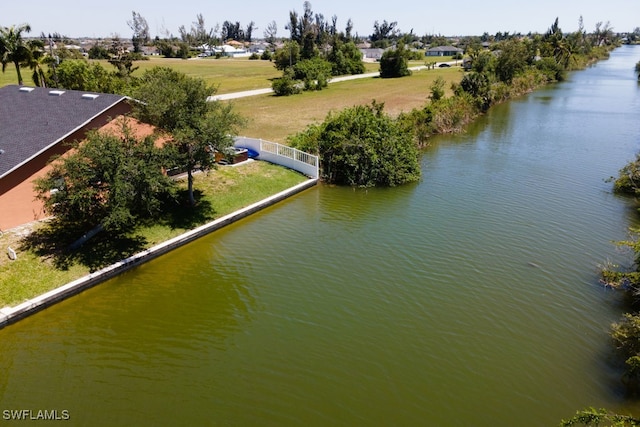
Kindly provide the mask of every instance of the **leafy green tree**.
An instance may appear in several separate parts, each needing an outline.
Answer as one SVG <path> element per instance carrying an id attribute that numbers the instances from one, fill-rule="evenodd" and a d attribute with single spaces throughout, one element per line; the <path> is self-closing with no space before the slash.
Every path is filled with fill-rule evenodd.
<path id="1" fill-rule="evenodd" d="M 515 76 L 521 73 L 526 69 L 531 56 L 524 42 L 515 39 L 503 41 L 500 45 L 501 50 L 496 60 L 495 74 L 499 81 L 510 84 Z"/>
<path id="2" fill-rule="evenodd" d="M 380 77 L 385 78 L 393 78 L 411 75 L 411 71 L 408 67 L 408 63 L 409 51 L 403 43 L 398 43 L 397 48 L 387 50 L 383 53 L 380 62 Z"/>
<path id="3" fill-rule="evenodd" d="M 92 90 L 95 84 L 91 79 L 89 71 L 89 65 L 87 61 L 83 60 L 64 60 L 57 66 L 56 71 L 58 82 L 57 87 L 72 90 Z"/>
<path id="4" fill-rule="evenodd" d="M 472 64 L 472 70 L 481 73 L 493 73 L 495 69 L 496 57 L 492 52 L 482 50 L 480 51 L 472 51 L 475 53 L 471 54 Z"/>
<path id="5" fill-rule="evenodd" d="M 153 42 L 159 51 L 161 55 L 167 58 L 171 58 L 175 56 L 175 51 L 173 43 L 167 40 L 164 40 L 158 39 Z"/>
<path id="6" fill-rule="evenodd" d="M 397 28 L 397 22 L 390 22 L 390 23 L 385 20 L 381 23 L 376 20 L 374 23 L 374 31 L 370 38 L 373 47 L 378 47 L 385 48 L 389 45 L 391 41 L 396 40 L 399 32 Z"/>
<path id="7" fill-rule="evenodd" d="M 465 74 L 460 83 L 461 88 L 475 99 L 479 108 L 484 111 L 490 107 L 492 101 L 490 93 L 491 87 L 489 78 L 486 73 L 481 73 L 473 71 L 472 72 Z"/>
<path id="8" fill-rule="evenodd" d="M 373 103 L 369 106 L 357 106 L 345 109 L 338 113 L 330 113 L 321 125 L 313 125 L 289 140 L 292 145 L 303 150 L 318 153 L 321 160 L 322 176 L 325 181 L 336 184 L 367 187 L 372 186 L 394 186 L 418 180 L 420 176 L 420 169 L 418 161 L 418 150 L 413 142 L 411 132 L 405 129 L 396 121 L 384 113 L 382 104 Z"/>
<path id="9" fill-rule="evenodd" d="M 67 60 L 61 62 L 56 68 L 57 87 L 72 90 L 81 90 L 106 93 L 120 93 L 125 90 L 126 82 L 117 73 L 110 72 L 97 62 L 89 62 L 83 59 Z M 48 78 L 49 81 L 55 81 L 51 73 Z M 53 69 L 49 71 L 53 74 Z"/>
<path id="10" fill-rule="evenodd" d="M 95 43 L 87 52 L 89 60 L 90 59 L 98 60 L 105 59 L 110 59 L 110 54 L 108 49 L 98 43 Z"/>
<path id="11" fill-rule="evenodd" d="M 44 201 L 46 211 L 54 216 L 56 222 L 61 223 L 80 231 L 86 231 L 97 226 L 99 231 L 104 229 L 116 234 L 125 232 L 147 218 L 160 214 L 162 199 L 173 192 L 174 184 L 162 171 L 164 160 L 160 150 L 155 145 L 153 138 L 137 139 L 125 119 L 121 126 L 120 133 L 107 134 L 95 131 L 89 134 L 86 141 L 78 145 L 72 154 L 60 158 L 52 164 L 52 170 L 43 178 L 35 182 L 39 198 Z"/>
<path id="12" fill-rule="evenodd" d="M 134 71 L 139 68 L 133 66 L 135 60 L 140 58 L 139 57 L 127 51 L 121 41 L 117 37 L 113 39 L 112 44 L 109 50 L 110 58 L 108 62 L 116 68 L 118 76 L 125 79 L 129 78 Z"/>
<path id="13" fill-rule="evenodd" d="M 277 49 L 274 55 L 274 65 L 276 69 L 284 71 L 286 68 L 294 66 L 300 59 L 300 45 L 293 41 L 288 41 L 284 43 L 282 48 Z"/>
<path id="14" fill-rule="evenodd" d="M 303 81 L 305 90 L 320 90 L 328 86 L 328 81 L 331 75 L 331 64 L 327 61 L 318 57 L 311 59 L 305 59 L 298 62 L 294 67 L 294 78 Z"/>
<path id="15" fill-rule="evenodd" d="M 175 165 L 186 171 L 188 178 L 189 203 L 194 207 L 195 201 L 193 190 L 193 172 L 196 168 L 207 170 L 214 166 L 214 150 L 222 151 L 233 143 L 232 136 L 244 121 L 234 113 L 230 104 L 223 104 L 217 101 L 209 101 L 209 97 L 215 93 L 215 88 L 206 84 L 202 79 L 193 78 L 167 67 L 155 67 L 146 71 L 140 79 L 140 85 L 134 90 L 134 98 L 141 101 L 135 105 L 136 114 L 144 121 L 172 134 L 173 138 L 172 146 L 175 157 Z"/>
<path id="16" fill-rule="evenodd" d="M 327 54 L 327 59 L 331 64 L 332 69 L 331 72 L 333 76 L 344 75 L 364 74 L 365 68 L 362 58 L 362 54 L 353 41 L 344 42 L 337 37 L 332 46 L 331 51 Z"/>
<path id="17" fill-rule="evenodd" d="M 30 50 L 22 36 L 22 32 L 29 33 L 32 28 L 27 24 L 23 24 L 19 26 L 3 27 L 0 28 L 0 61 L 2 64 L 2 71 L 5 72 L 7 64 L 12 63 L 15 67 L 19 85 L 23 85 L 24 82 L 22 77 L 20 68 L 22 63 L 28 62 L 31 54 Z"/>

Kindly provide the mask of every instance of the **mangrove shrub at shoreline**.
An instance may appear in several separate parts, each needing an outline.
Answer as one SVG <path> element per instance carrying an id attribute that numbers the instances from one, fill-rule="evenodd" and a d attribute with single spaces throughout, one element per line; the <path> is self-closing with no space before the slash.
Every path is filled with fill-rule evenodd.
<path id="1" fill-rule="evenodd" d="M 374 102 L 370 105 L 350 107 L 338 113 L 330 113 L 322 124 L 309 126 L 306 130 L 289 139 L 290 145 L 304 151 L 316 153 L 320 156 L 322 169 L 321 175 L 324 181 L 334 184 L 366 187 L 377 186 L 394 186 L 418 180 L 420 176 L 420 166 L 418 160 L 418 150 L 412 138 L 412 134 L 383 111 L 384 105 Z"/>

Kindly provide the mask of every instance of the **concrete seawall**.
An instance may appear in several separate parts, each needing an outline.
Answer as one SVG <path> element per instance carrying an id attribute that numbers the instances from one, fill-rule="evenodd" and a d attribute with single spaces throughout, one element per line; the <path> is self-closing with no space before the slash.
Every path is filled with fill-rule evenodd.
<path id="1" fill-rule="evenodd" d="M 222 217 L 134 255 L 119 262 L 52 290 L 18 305 L 14 307 L 7 307 L 0 310 L 0 328 L 4 327 L 94 286 L 138 265 L 148 261 L 212 232 L 292 196 L 317 184 L 318 179 L 311 179 L 237 211 Z"/>

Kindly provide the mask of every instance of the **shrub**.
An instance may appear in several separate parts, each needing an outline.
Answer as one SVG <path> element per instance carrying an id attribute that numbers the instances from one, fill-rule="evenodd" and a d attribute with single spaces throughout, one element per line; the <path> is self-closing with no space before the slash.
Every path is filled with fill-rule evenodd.
<path id="1" fill-rule="evenodd" d="M 289 68 L 284 72 L 282 77 L 274 79 L 272 84 L 272 88 L 276 96 L 287 96 L 300 93 L 301 89 L 296 81 L 293 77 L 293 73 Z"/>
<path id="2" fill-rule="evenodd" d="M 382 55 L 380 62 L 380 77 L 385 78 L 401 77 L 411 75 L 411 71 L 408 67 L 408 51 L 401 42 L 396 49 L 386 50 Z"/>
<path id="3" fill-rule="evenodd" d="M 614 191 L 618 193 L 631 194 L 633 195 L 640 194 L 640 153 L 636 155 L 636 159 L 623 167 L 619 172 L 619 176 L 614 181 Z M 612 176 L 609 180 L 613 180 Z"/>
<path id="4" fill-rule="evenodd" d="M 331 75 L 331 63 L 321 58 L 317 57 L 312 59 L 305 59 L 300 61 L 293 67 L 294 71 L 294 79 L 303 81 L 305 90 L 320 90 L 328 86 L 328 80 Z"/>
<path id="5" fill-rule="evenodd" d="M 564 80 L 565 76 L 565 71 L 562 66 L 557 63 L 554 58 L 549 57 L 545 57 L 535 62 L 535 67 L 539 70 L 547 77 L 548 81 L 560 81 Z"/>
<path id="6" fill-rule="evenodd" d="M 456 96 L 441 99 L 436 102 L 431 102 L 433 130 L 438 133 L 454 133 L 459 132 L 477 116 L 478 110 L 475 105 L 474 99 L 468 94 L 464 94 Z"/>
<path id="7" fill-rule="evenodd" d="M 418 161 L 418 151 L 412 139 L 412 134 L 397 122 L 383 112 L 383 105 L 374 102 L 369 106 L 357 106 L 345 109 L 338 113 L 330 113 L 322 124 L 312 127 L 290 139 L 290 144 L 295 147 L 308 149 L 316 147 L 321 159 L 322 177 L 325 181 L 335 184 L 367 187 L 372 186 L 394 186 L 418 180 L 420 176 L 420 169 Z"/>

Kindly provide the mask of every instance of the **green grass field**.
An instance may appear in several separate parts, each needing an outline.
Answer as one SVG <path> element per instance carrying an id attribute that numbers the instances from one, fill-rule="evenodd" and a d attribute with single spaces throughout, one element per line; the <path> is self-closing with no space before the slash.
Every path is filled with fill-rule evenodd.
<path id="1" fill-rule="evenodd" d="M 330 84 L 328 88 L 315 92 L 304 92 L 298 95 L 283 97 L 278 97 L 271 95 L 263 95 L 231 100 L 235 110 L 248 120 L 247 126 L 239 132 L 243 135 L 284 143 L 287 136 L 297 133 L 310 124 L 322 122 L 330 111 L 336 111 L 356 105 L 369 104 L 374 100 L 385 103 L 385 111 L 393 116 L 423 106 L 428 100 L 432 83 L 438 77 L 445 78 L 447 94 L 451 94 L 450 88 L 452 83 L 460 81 L 463 74 L 459 67 L 417 71 L 410 76 L 396 79 L 367 78 Z"/>
<path id="2" fill-rule="evenodd" d="M 249 60 L 245 58 L 224 58 L 220 59 L 208 58 L 201 58 L 185 60 L 180 59 L 156 57 L 149 57 L 149 60 L 137 61 L 134 66 L 140 67 L 133 73 L 138 76 L 147 69 L 157 66 L 168 66 L 193 77 L 203 78 L 208 84 L 217 87 L 219 94 L 270 87 L 273 78 L 280 77 L 282 73 L 274 68 L 273 62 L 261 60 Z M 18 83 L 15 69 L 12 64 L 8 64 L 4 72 L 0 74 L 0 87 Z M 25 85 L 33 85 L 29 68 L 22 68 L 21 72 L 24 80 Z M 366 72 L 379 71 L 379 63 L 365 63 Z M 108 70 L 113 69 L 112 65 L 105 60 L 99 62 Z M 421 65 L 425 62 L 413 61 L 411 65 Z M 449 58 L 443 58 L 438 61 L 445 61 Z"/>

